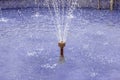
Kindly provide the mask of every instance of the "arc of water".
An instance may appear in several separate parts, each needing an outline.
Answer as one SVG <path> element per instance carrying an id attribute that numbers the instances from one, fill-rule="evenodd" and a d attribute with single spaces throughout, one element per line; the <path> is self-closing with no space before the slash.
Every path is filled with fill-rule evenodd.
<path id="1" fill-rule="evenodd" d="M 58 31 L 57 35 L 60 42 L 61 39 L 62 41 L 62 35 L 61 32 L 62 34 L 61 30 L 61 26 L 60 19 L 61 21 L 60 17 L 61 19 L 60 14 L 60 6 L 59 8 L 60 4 L 58 1 L 60 0 L 53 0 L 52 4 L 53 2 L 53 6 L 55 14 L 56 27 L 56 31 Z"/>
<path id="2" fill-rule="evenodd" d="M 56 18 L 55 19 L 54 14 L 51 9 L 50 2 L 50 0 L 45 0 L 45 2 L 47 6 L 51 16 L 51 18 L 54 24 L 56 21 L 58 25 L 58 22 Z M 59 34 L 56 34 L 56 35 L 59 40 Z M 55 29 L 56 31 L 58 29 L 59 30 L 56 26 Z M 55 1 L 53 0 L 51 0 L 51 2 L 53 2 Z M 57 7 L 55 5 L 52 7 Z M 51 4 L 53 5 L 55 3 Z M 55 8 L 54 9 L 55 11 Z"/>
<path id="3" fill-rule="evenodd" d="M 65 17 L 65 1 L 63 0 L 61 0 L 62 9 L 62 13 L 61 14 L 62 16 L 61 19 L 62 17 L 61 21 L 62 27 L 64 32 L 65 19 L 64 15 Z M 62 41 L 64 41 L 65 43 L 64 38 L 64 33 L 62 31 L 61 35 L 62 37 Z"/>
<path id="4" fill-rule="evenodd" d="M 70 18 L 64 16 L 70 16 L 73 12 L 75 8 L 75 4 L 77 3 L 77 0 L 51 0 L 53 9 L 53 13 L 52 11 L 49 5 L 50 5 L 49 0 L 46 0 L 48 8 L 50 12 L 51 16 L 55 16 L 52 18 L 54 22 L 56 25 L 55 29 L 56 27 L 57 36 L 59 41 L 66 41 L 67 35 L 68 29 L 69 31 L 69 26 L 68 25 L 71 20 Z"/>
<path id="5" fill-rule="evenodd" d="M 69 27 L 71 26 L 67 25 L 71 22 L 71 16 L 77 4 L 77 1 L 79 0 L 70 0 L 68 4 L 69 5 L 71 5 L 69 9 L 68 10 L 68 15 L 66 21 L 64 32 L 64 41 L 66 41 L 68 33 Z M 67 21 L 68 21 L 68 22 L 67 23 Z"/>

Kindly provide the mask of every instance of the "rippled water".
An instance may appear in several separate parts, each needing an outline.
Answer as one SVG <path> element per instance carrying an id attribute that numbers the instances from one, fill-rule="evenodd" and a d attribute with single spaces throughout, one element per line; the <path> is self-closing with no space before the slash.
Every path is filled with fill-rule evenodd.
<path id="1" fill-rule="evenodd" d="M 59 48 L 57 44 L 57 38 L 54 31 L 55 31 L 55 26 L 51 20 L 51 18 L 48 13 L 46 9 L 42 9 L 39 13 L 40 15 L 37 17 L 33 17 L 34 13 L 35 12 L 31 9 L 23 9 L 17 10 L 12 9 L 8 10 L 4 10 L 3 13 L 3 17 L 9 21 L 5 22 L 0 22 L 0 76 L 0 80 L 62 80 L 116 80 L 120 80 L 120 75 L 119 77 L 120 71 L 120 36 L 120 26 L 119 28 L 120 22 L 120 16 L 119 11 L 100 10 L 88 9 L 78 9 L 73 13 L 74 18 L 71 23 L 71 24 L 65 49 L 65 63 L 61 64 L 59 62 Z"/>

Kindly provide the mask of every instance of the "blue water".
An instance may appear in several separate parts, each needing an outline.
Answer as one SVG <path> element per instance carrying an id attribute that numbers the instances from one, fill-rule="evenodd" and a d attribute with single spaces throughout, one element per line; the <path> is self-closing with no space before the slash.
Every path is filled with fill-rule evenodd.
<path id="1" fill-rule="evenodd" d="M 16 9 L 11 9 L 7 10 L 3 10 L 3 17 L 9 21 L 7 22 L 0 22 L 0 80 L 120 80 L 120 75 L 119 77 L 120 71 L 120 25 L 120 11 L 99 10 L 91 9 L 79 9 L 75 10 L 73 14 L 74 16 L 71 23 L 69 24 L 70 28 L 68 35 L 68 36 L 65 49 L 65 61 L 62 65 L 59 61 L 59 50 L 57 38 L 55 32 L 55 26 L 51 20 L 51 18 L 48 12 L 48 10 L 44 9 L 40 9 L 39 14 L 40 12 L 40 17 L 32 17 L 35 13 L 36 12 L 32 9 L 20 9 L 19 11 Z"/>

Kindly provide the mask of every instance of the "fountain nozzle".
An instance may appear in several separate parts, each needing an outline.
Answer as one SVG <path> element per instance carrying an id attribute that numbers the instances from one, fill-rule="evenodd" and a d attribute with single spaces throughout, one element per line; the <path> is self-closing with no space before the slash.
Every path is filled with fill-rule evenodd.
<path id="1" fill-rule="evenodd" d="M 62 41 L 58 43 L 58 45 L 60 48 L 60 56 L 63 57 L 64 57 L 64 52 L 65 42 Z"/>

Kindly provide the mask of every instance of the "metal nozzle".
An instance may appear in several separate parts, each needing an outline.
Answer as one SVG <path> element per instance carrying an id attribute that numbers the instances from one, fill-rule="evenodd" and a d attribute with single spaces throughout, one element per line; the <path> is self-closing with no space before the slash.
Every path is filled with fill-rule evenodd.
<path id="1" fill-rule="evenodd" d="M 62 41 L 58 43 L 58 45 L 60 48 L 60 60 L 58 60 L 62 63 L 65 61 L 64 56 L 64 52 L 65 42 Z"/>
<path id="2" fill-rule="evenodd" d="M 63 57 L 64 57 L 64 52 L 65 42 L 62 41 L 58 43 L 58 45 L 60 48 L 60 56 Z"/>

